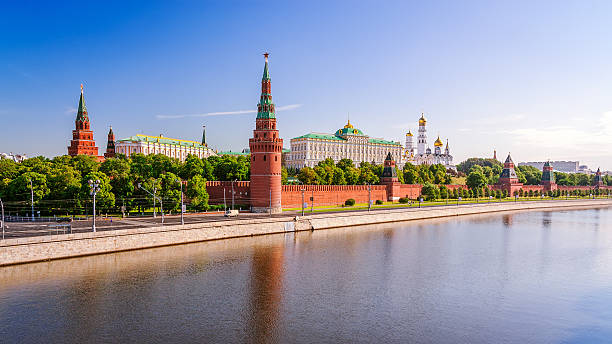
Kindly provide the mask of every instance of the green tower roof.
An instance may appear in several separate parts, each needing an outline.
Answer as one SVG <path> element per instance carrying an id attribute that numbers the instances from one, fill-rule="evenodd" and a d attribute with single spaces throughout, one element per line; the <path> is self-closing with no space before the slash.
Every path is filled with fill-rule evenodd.
<path id="1" fill-rule="evenodd" d="M 81 91 L 78 108 L 77 116 L 77 120 L 83 121 L 87 121 L 88 119 L 87 111 L 85 103 L 83 90 L 83 86 L 81 83 Z"/>
<path id="2" fill-rule="evenodd" d="M 264 69 L 263 75 L 262 79 L 265 80 L 270 80 L 270 77 L 268 67 L 267 54 L 265 54 L 266 56 L 265 64 Z"/>

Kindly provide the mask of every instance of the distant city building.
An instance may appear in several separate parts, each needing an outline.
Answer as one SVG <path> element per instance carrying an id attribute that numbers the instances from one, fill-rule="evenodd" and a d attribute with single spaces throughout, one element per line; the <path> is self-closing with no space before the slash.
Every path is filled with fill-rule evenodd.
<path id="1" fill-rule="evenodd" d="M 569 173 L 575 173 L 579 172 L 579 161 L 552 161 L 548 162 L 553 166 L 554 171 Z M 536 168 L 542 170 L 546 162 L 520 162 L 517 166 L 531 166 Z"/>
<path id="2" fill-rule="evenodd" d="M 20 163 L 28 158 L 25 154 L 21 154 L 5 153 L 0 153 L 0 159 L 9 159 L 14 161 L 15 162 Z"/>
<path id="3" fill-rule="evenodd" d="M 372 138 L 365 134 L 361 130 L 354 127 L 349 120 L 343 128 L 337 130 L 334 134 L 318 133 L 311 133 L 291 139 L 290 143 L 291 147 L 291 152 L 286 155 L 285 166 L 292 168 L 314 167 L 321 161 L 329 158 L 333 159 L 336 163 L 342 159 L 349 159 L 358 164 L 362 162 L 373 162 L 377 164 L 382 164 L 389 152 L 394 156 L 401 157 L 403 152 L 401 143 L 377 138 Z"/>
<path id="4" fill-rule="evenodd" d="M 200 158 L 206 158 L 217 154 L 213 150 L 207 147 L 206 143 L 180 139 L 168 138 L 161 135 L 157 136 L 151 136 L 138 134 L 127 138 L 116 141 L 114 145 L 116 154 L 123 154 L 129 157 L 133 154 L 140 153 L 145 155 L 156 154 L 161 154 L 184 161 L 190 153 Z"/>
<path id="5" fill-rule="evenodd" d="M 95 146 L 95 142 L 93 136 L 93 132 L 90 128 L 90 121 L 84 99 L 83 86 L 81 83 L 81 91 L 75 124 L 75 130 L 73 130 L 71 143 L 68 149 L 68 153 L 70 156 L 83 155 L 98 156 L 98 147 Z"/>
<path id="6" fill-rule="evenodd" d="M 578 167 L 578 171 L 579 173 L 592 174 L 592 172 L 588 167 L 587 165 L 581 165 Z"/>
<path id="7" fill-rule="evenodd" d="M 404 161 L 416 165 L 426 164 L 424 165 L 442 164 L 448 169 L 455 169 L 453 162 L 453 158 L 450 152 L 448 141 L 448 139 L 443 153 L 442 151 L 443 143 L 439 136 L 434 143 L 434 150 L 432 154 L 431 148 L 427 146 L 427 132 L 426 125 L 427 121 L 422 114 L 419 120 L 419 125 L 417 141 L 417 151 L 414 150 L 413 135 L 410 130 L 406 135 L 406 140 L 404 154 Z"/>

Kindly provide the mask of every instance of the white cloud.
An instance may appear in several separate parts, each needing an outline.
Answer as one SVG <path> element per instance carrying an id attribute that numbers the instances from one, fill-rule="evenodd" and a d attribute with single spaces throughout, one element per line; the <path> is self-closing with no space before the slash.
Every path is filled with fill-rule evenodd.
<path id="1" fill-rule="evenodd" d="M 69 115 L 76 114 L 78 110 L 77 108 L 71 107 L 67 107 L 64 112 L 64 114 Z"/>
<path id="2" fill-rule="evenodd" d="M 257 113 L 257 110 L 238 110 L 236 111 L 212 112 L 207 113 L 195 114 L 188 114 L 166 115 L 157 115 L 156 118 L 159 119 L 177 119 L 191 117 L 205 117 L 218 116 L 237 115 Z M 302 104 L 291 104 L 285 106 L 277 107 L 276 110 L 277 112 L 282 111 L 286 111 L 298 108 L 302 106 Z"/>

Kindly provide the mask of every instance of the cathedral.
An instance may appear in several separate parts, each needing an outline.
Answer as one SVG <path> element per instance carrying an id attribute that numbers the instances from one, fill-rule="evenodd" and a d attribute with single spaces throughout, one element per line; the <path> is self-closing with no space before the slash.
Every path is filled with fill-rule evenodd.
<path id="1" fill-rule="evenodd" d="M 427 131 L 426 127 L 427 121 L 422 113 L 419 121 L 419 125 L 416 150 L 414 146 L 413 135 L 410 130 L 406 135 L 406 140 L 404 154 L 404 161 L 416 165 L 426 164 L 427 165 L 440 164 L 444 165 L 447 169 L 453 169 L 457 168 L 453 164 L 453 158 L 450 154 L 448 139 L 443 153 L 442 151 L 443 143 L 439 136 L 434 143 L 434 149 L 433 154 L 431 149 L 427 144 Z"/>

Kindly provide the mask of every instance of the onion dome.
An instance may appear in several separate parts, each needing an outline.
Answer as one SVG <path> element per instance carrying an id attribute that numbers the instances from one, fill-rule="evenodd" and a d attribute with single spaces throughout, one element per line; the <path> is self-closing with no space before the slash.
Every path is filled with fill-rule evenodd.
<path id="1" fill-rule="evenodd" d="M 348 128 L 352 129 L 354 128 L 352 124 L 351 125 L 350 121 L 349 119 L 347 123 L 344 127 L 344 129 L 350 129 Z"/>
<path id="2" fill-rule="evenodd" d="M 438 147 L 442 147 L 443 145 L 443 143 L 439 137 L 439 135 L 437 139 L 434 143 L 434 146 Z"/>
<path id="3" fill-rule="evenodd" d="M 421 117 L 419 120 L 419 125 L 424 125 L 422 126 L 426 125 L 426 121 L 427 122 L 425 118 L 424 119 L 424 115 L 422 112 Z"/>
<path id="4" fill-rule="evenodd" d="M 406 136 L 412 137 L 413 135 L 410 130 L 408 131 L 410 132 L 406 133 Z"/>

